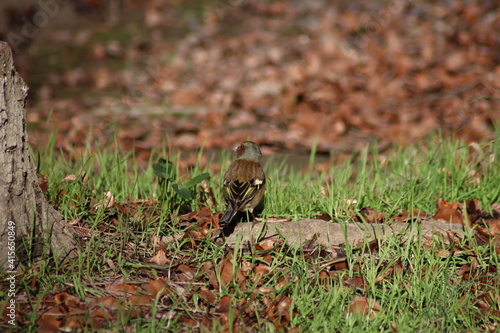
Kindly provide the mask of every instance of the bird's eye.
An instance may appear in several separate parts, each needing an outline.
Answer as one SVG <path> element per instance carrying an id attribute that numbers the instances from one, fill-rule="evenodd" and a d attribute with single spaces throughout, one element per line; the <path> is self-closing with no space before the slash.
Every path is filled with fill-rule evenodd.
<path id="1" fill-rule="evenodd" d="M 238 146 L 235 150 L 235 151 L 237 155 L 237 156 L 241 156 L 245 151 L 246 149 L 244 145 L 242 145 Z"/>

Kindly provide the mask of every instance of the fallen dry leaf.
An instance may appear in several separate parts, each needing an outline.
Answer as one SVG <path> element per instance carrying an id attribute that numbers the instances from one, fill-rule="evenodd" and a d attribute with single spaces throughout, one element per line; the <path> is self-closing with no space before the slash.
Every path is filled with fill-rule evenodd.
<path id="1" fill-rule="evenodd" d="M 222 285 L 223 286 L 224 286 L 233 280 L 234 271 L 233 270 L 233 265 L 231 261 L 227 259 L 224 259 L 219 266 L 220 276 L 220 281 Z"/>
<path id="2" fill-rule="evenodd" d="M 165 265 L 171 262 L 169 260 L 166 256 L 166 253 L 164 249 L 160 248 L 156 253 L 154 257 L 149 260 L 149 261 L 158 265 Z"/>
<path id="3" fill-rule="evenodd" d="M 411 212 L 407 210 L 403 211 L 401 214 L 394 216 L 391 217 L 391 219 L 401 223 L 406 222 L 416 221 L 420 222 L 423 219 L 430 218 L 430 215 L 427 214 L 414 208 Z"/>
<path id="4" fill-rule="evenodd" d="M 351 302 L 348 308 L 348 313 L 355 315 L 359 315 L 372 317 L 380 313 L 380 307 L 381 307 L 379 303 L 371 299 L 364 297 L 355 297 Z"/>
<path id="5" fill-rule="evenodd" d="M 72 174 L 71 175 L 65 176 L 62 180 L 61 178 L 61 182 L 74 181 L 77 179 L 76 175 Z"/>
<path id="6" fill-rule="evenodd" d="M 162 278 L 155 280 L 148 283 L 144 285 L 142 285 L 142 288 L 148 293 L 154 297 L 160 296 L 161 297 L 170 294 L 171 290 L 170 289 L 167 285 L 167 279 L 165 278 Z"/>
<path id="7" fill-rule="evenodd" d="M 464 220 L 462 212 L 458 210 L 459 204 L 458 202 L 448 203 L 445 199 L 439 198 L 437 203 L 438 211 L 434 214 L 433 219 L 456 224 L 460 224 L 464 225 Z"/>
<path id="8" fill-rule="evenodd" d="M 380 223 L 384 222 L 385 215 L 383 212 L 379 212 L 374 209 L 370 207 L 365 207 L 360 210 L 359 215 L 361 216 L 357 216 L 356 215 L 355 220 L 359 222 L 376 223 Z"/>
<path id="9" fill-rule="evenodd" d="M 486 224 L 489 230 L 491 236 L 500 236 L 500 219 L 489 219 L 485 220 L 485 224 Z"/>
<path id="10" fill-rule="evenodd" d="M 217 312 L 223 313 L 227 313 L 229 310 L 231 306 L 231 297 L 227 295 L 223 296 L 215 308 Z"/>
<path id="11" fill-rule="evenodd" d="M 205 287 L 201 287 L 198 291 L 199 294 L 202 298 L 206 304 L 210 305 L 214 304 L 217 298 L 215 294 L 212 291 Z"/>
<path id="12" fill-rule="evenodd" d="M 112 294 L 116 296 L 125 296 L 137 294 L 138 291 L 140 290 L 138 286 L 129 284 L 119 284 L 115 285 L 108 285 L 106 288 L 107 291 Z"/>
<path id="13" fill-rule="evenodd" d="M 114 196 L 111 191 L 105 191 L 104 194 L 104 198 L 99 202 L 95 204 L 95 209 L 97 210 L 102 208 L 103 209 L 108 209 L 114 207 L 116 203 Z"/>

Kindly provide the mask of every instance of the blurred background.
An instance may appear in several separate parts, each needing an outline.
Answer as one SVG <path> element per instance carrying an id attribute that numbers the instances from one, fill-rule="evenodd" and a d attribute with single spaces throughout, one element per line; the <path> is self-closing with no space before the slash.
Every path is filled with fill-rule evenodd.
<path id="1" fill-rule="evenodd" d="M 460 1 L 359 0 L 337 1 L 155 0 L 3 0 L 0 5 L 0 39 L 8 42 L 13 50 L 17 69 L 30 87 L 27 115 L 30 143 L 43 148 L 51 133 L 57 132 L 57 149 L 73 158 L 78 158 L 89 139 L 100 149 L 114 139 L 123 151 L 135 151 L 137 158 L 146 162 L 153 150 L 159 151 L 165 142 L 188 155 L 202 146 L 208 149 L 227 149 L 244 140 L 251 139 L 261 144 L 265 153 L 290 152 L 307 155 L 313 146 L 321 153 L 343 159 L 376 140 L 381 152 L 400 144 L 407 145 L 437 134 L 457 136 L 469 143 L 491 141 L 498 131 L 500 115 L 500 11 L 497 1 L 482 0 Z"/>

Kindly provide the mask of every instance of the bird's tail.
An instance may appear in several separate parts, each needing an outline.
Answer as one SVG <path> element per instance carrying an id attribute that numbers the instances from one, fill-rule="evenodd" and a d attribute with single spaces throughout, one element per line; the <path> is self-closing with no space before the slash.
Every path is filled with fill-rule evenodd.
<path id="1" fill-rule="evenodd" d="M 223 215 L 220 219 L 219 223 L 220 227 L 221 228 L 222 228 L 230 223 L 234 216 L 236 215 L 237 211 L 230 209 L 228 209 Z"/>

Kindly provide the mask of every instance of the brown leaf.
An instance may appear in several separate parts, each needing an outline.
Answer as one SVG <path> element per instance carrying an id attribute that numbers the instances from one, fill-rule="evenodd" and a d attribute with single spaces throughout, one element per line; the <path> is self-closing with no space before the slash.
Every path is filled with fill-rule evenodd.
<path id="1" fill-rule="evenodd" d="M 103 200 L 94 205 L 96 210 L 101 208 L 106 209 L 108 209 L 114 207 L 116 203 L 114 196 L 111 191 L 105 191 Z"/>
<path id="2" fill-rule="evenodd" d="M 273 261 L 273 257 L 270 253 L 266 253 L 262 258 L 262 260 L 268 263 L 269 264 L 271 264 Z"/>
<path id="3" fill-rule="evenodd" d="M 48 181 L 48 177 L 40 174 L 38 177 L 39 179 L 39 185 L 43 193 L 46 193 L 48 189 L 49 186 Z"/>
<path id="4" fill-rule="evenodd" d="M 158 265 L 165 265 L 168 263 L 170 263 L 169 259 L 166 257 L 166 253 L 164 249 L 163 248 L 159 248 L 155 255 L 155 256 L 148 261 L 154 263 Z"/>
<path id="5" fill-rule="evenodd" d="M 112 317 L 113 317 L 109 310 L 104 308 L 98 307 L 97 306 L 90 309 L 90 314 L 92 326 L 93 329 L 99 329 L 104 327 L 106 322 L 107 322 L 111 321 Z"/>
<path id="6" fill-rule="evenodd" d="M 223 286 L 232 281 L 233 277 L 233 264 L 230 260 L 226 259 L 224 260 L 223 260 L 219 266 L 220 276 L 220 281 L 222 285 Z"/>
<path id="7" fill-rule="evenodd" d="M 182 220 L 184 220 L 192 222 L 197 221 L 197 217 L 199 214 L 199 212 L 197 211 L 193 211 L 188 213 L 180 215 L 179 214 L 179 218 Z"/>
<path id="8" fill-rule="evenodd" d="M 449 257 L 451 252 L 448 250 L 444 249 L 440 249 L 439 251 L 438 249 L 437 256 L 438 256 L 442 258 L 446 258 Z"/>
<path id="9" fill-rule="evenodd" d="M 364 290 L 365 288 L 365 286 L 364 281 L 362 277 L 354 277 L 349 279 L 344 282 L 347 287 L 356 288 L 358 288 Z"/>
<path id="10" fill-rule="evenodd" d="M 46 311 L 44 311 L 37 322 L 41 327 L 41 331 L 48 332 L 52 332 L 56 328 L 60 328 L 72 330 L 74 328 L 81 329 L 84 322 L 84 319 L 82 315 L 84 313 L 84 309 L 79 298 L 67 293 L 60 293 L 54 296 L 55 306 Z"/>
<path id="11" fill-rule="evenodd" d="M 171 100 L 172 105 L 187 106 L 195 106 L 202 105 L 203 95 L 203 91 L 198 88 L 181 88 L 176 90 Z"/>
<path id="12" fill-rule="evenodd" d="M 212 291 L 205 287 L 201 287 L 198 292 L 199 294 L 206 304 L 210 305 L 214 304 L 217 298 L 215 294 Z"/>
<path id="13" fill-rule="evenodd" d="M 214 266 L 213 265 L 212 261 L 208 260 L 201 266 L 200 273 L 204 273 L 203 274 L 207 273 L 211 271 L 213 271 Z"/>
<path id="14" fill-rule="evenodd" d="M 93 304 L 106 308 L 106 309 L 115 310 L 121 305 L 116 298 L 117 297 L 111 296 L 101 296 L 103 297 L 98 297 L 93 299 L 89 301 L 89 305 L 93 305 Z"/>
<path id="15" fill-rule="evenodd" d="M 423 219 L 430 217 L 431 216 L 427 214 L 414 208 L 411 213 L 407 210 L 403 211 L 402 213 L 396 216 L 392 216 L 391 219 L 395 220 L 395 221 L 403 223 L 404 222 L 416 221 L 420 222 Z"/>
<path id="16" fill-rule="evenodd" d="M 489 229 L 490 235 L 495 236 L 500 236 L 500 219 L 488 219 L 486 220 L 485 221 L 486 226 L 487 225 Z"/>
<path id="17" fill-rule="evenodd" d="M 189 281 L 193 279 L 194 277 L 194 270 L 190 267 L 186 265 L 182 264 L 178 266 L 175 271 L 177 274 L 177 276 L 180 280 L 185 281 Z"/>
<path id="18" fill-rule="evenodd" d="M 200 240 L 204 239 L 204 235 L 207 233 L 204 233 L 197 229 L 191 229 L 187 231 L 183 239 L 187 239 L 190 240 L 194 242 L 196 240 Z"/>
<path id="19" fill-rule="evenodd" d="M 198 229 L 204 237 L 210 233 L 214 234 L 216 231 L 215 229 L 219 228 L 220 215 L 219 214 L 215 214 L 215 215 L 207 217 L 202 217 L 204 218 L 200 219 L 197 225 Z"/>
<path id="20" fill-rule="evenodd" d="M 270 266 L 266 265 L 267 264 L 259 263 L 255 268 L 255 274 L 252 278 L 251 281 L 256 284 L 259 284 L 260 280 L 261 280 L 262 276 L 269 274 L 269 273 L 271 270 Z"/>
<path id="21" fill-rule="evenodd" d="M 217 313 L 228 313 L 231 306 L 231 300 L 230 296 L 226 295 L 224 296 L 223 296 L 217 305 L 215 309 Z"/>
<path id="22" fill-rule="evenodd" d="M 317 219 L 325 221 L 332 221 L 332 217 L 328 214 L 324 213 L 317 216 Z"/>
<path id="23" fill-rule="evenodd" d="M 347 258 L 343 258 L 343 260 L 335 260 L 332 265 L 331 268 L 331 269 L 335 271 L 339 271 L 346 270 L 348 267 L 348 263 Z"/>
<path id="24" fill-rule="evenodd" d="M 468 223 L 471 224 L 475 223 L 481 216 L 482 214 L 482 210 L 481 212 L 480 207 L 479 200 L 475 199 L 471 200 L 467 200 L 466 203 L 466 210 L 468 219 Z"/>
<path id="25" fill-rule="evenodd" d="M 49 333 L 56 333 L 60 332 L 58 327 L 61 327 L 63 319 L 62 313 L 58 307 L 50 310 L 41 315 L 39 319 L 35 322 L 40 326 L 38 332 Z"/>
<path id="26" fill-rule="evenodd" d="M 154 298 L 156 297 L 150 294 L 135 294 L 127 298 L 128 305 L 129 304 L 135 306 L 149 306 Z"/>
<path id="27" fill-rule="evenodd" d="M 257 289 L 259 290 L 258 291 L 264 294 L 268 294 L 274 292 L 275 290 L 274 288 L 266 287 L 261 287 Z"/>
<path id="28" fill-rule="evenodd" d="M 377 283 L 383 280 L 388 276 L 392 275 L 394 268 L 392 267 L 388 267 L 390 268 L 385 269 L 383 273 L 374 279 L 374 283 Z"/>
<path id="29" fill-rule="evenodd" d="M 365 297 L 355 297 L 350 304 L 348 309 L 348 313 L 352 314 L 372 317 L 380 312 L 380 304 L 373 300 L 369 299 Z"/>
<path id="30" fill-rule="evenodd" d="M 362 217 L 356 216 L 355 220 L 359 222 L 363 222 L 364 221 L 368 223 L 382 223 L 384 220 L 384 215 L 386 215 L 382 212 L 379 212 L 374 209 L 370 207 L 366 207 L 361 209 L 359 213 Z"/>
<path id="31" fill-rule="evenodd" d="M 170 294 L 171 290 L 170 289 L 167 285 L 167 279 L 165 278 L 161 278 L 150 282 L 149 283 L 142 286 L 143 289 L 150 294 L 156 298 L 159 293 L 161 297 Z"/>
<path id="32" fill-rule="evenodd" d="M 210 186 L 208 181 L 205 179 L 201 182 L 201 186 L 204 194 L 206 198 L 205 201 L 208 206 L 212 206 L 213 207 L 217 206 L 217 201 L 214 194 L 212 187 Z"/>
<path id="33" fill-rule="evenodd" d="M 210 284 L 213 287 L 211 288 L 217 289 L 219 288 L 219 284 L 217 278 L 216 272 L 213 269 L 209 271 L 206 274 Z"/>
<path id="34" fill-rule="evenodd" d="M 199 220 L 204 218 L 211 217 L 213 214 L 212 210 L 209 207 L 205 206 L 199 205 L 200 209 L 199 209 L 197 218 L 199 219 Z"/>
<path id="35" fill-rule="evenodd" d="M 472 266 L 469 264 L 465 264 L 461 266 L 460 269 L 456 272 L 457 276 L 460 276 L 465 275 L 465 274 L 470 272 Z"/>
<path id="36" fill-rule="evenodd" d="M 244 258 L 240 261 L 240 267 L 241 265 L 240 271 L 246 276 L 254 269 L 254 265 L 249 261 Z"/>
<path id="37" fill-rule="evenodd" d="M 276 298 L 267 308 L 267 314 L 269 318 L 274 318 L 273 322 L 276 330 L 280 330 L 284 327 L 287 327 L 289 324 L 290 316 L 290 312 L 291 306 L 293 302 L 291 298 L 287 296 L 281 295 Z"/>
<path id="38" fill-rule="evenodd" d="M 445 68 L 450 71 L 457 71 L 463 68 L 467 61 L 467 59 L 466 55 L 464 51 L 457 50 L 457 51 L 451 53 L 447 55 L 447 59 L 444 62 Z"/>
<path id="39" fill-rule="evenodd" d="M 500 236 L 500 220 L 498 219 L 487 219 L 483 221 L 483 222 L 485 226 L 477 224 L 474 227 L 477 232 L 481 235 L 488 237 L 491 237 Z"/>
<path id="40" fill-rule="evenodd" d="M 329 286 L 330 286 L 332 280 L 331 280 L 329 272 L 327 270 L 323 269 L 324 270 L 320 271 L 318 278 L 320 284 L 326 287 Z"/>
<path id="41" fill-rule="evenodd" d="M 106 290 L 110 293 L 116 296 L 124 296 L 133 295 L 137 293 L 139 289 L 139 287 L 135 285 L 125 284 L 119 284 L 117 285 L 110 285 L 106 287 Z"/>
<path id="42" fill-rule="evenodd" d="M 498 218 L 500 218 L 500 203 L 495 203 L 491 205 L 491 206 L 493 213 L 493 217 Z"/>
<path id="43" fill-rule="evenodd" d="M 76 175 L 72 174 L 71 174 L 67 176 L 65 176 L 62 180 L 61 178 L 61 182 L 74 181 L 77 179 Z"/>
<path id="44" fill-rule="evenodd" d="M 284 296 L 278 303 L 276 309 L 278 314 L 283 315 L 289 316 L 289 312 L 293 302 L 291 298 L 287 296 Z"/>
<path id="45" fill-rule="evenodd" d="M 285 287 L 290 281 L 290 277 L 284 277 L 282 276 L 278 278 L 278 283 L 276 284 L 276 288 L 279 289 Z"/>
<path id="46" fill-rule="evenodd" d="M 63 325 L 60 329 L 60 330 L 65 331 L 70 331 L 72 332 L 81 330 L 83 326 L 85 323 L 85 317 L 82 315 L 72 315 L 67 318 L 65 325 Z"/>
<path id="47" fill-rule="evenodd" d="M 268 274 L 271 270 L 270 266 L 262 263 L 260 263 L 255 267 L 255 271 L 256 275 L 264 275 Z"/>
<path id="48" fill-rule="evenodd" d="M 277 241 L 278 240 L 272 239 L 267 239 L 259 243 L 260 249 L 258 250 L 266 251 L 272 249 Z"/>
<path id="49" fill-rule="evenodd" d="M 179 322 L 183 324 L 184 326 L 189 327 L 194 327 L 198 325 L 199 323 L 192 318 L 186 315 L 184 315 L 179 318 Z"/>
<path id="50" fill-rule="evenodd" d="M 442 220 L 445 222 L 450 222 L 454 224 L 460 224 L 464 225 L 464 220 L 462 212 L 458 210 L 459 204 L 458 202 L 449 203 L 443 199 L 439 197 L 437 206 L 438 210 L 432 219 L 438 220 Z"/>
<path id="51" fill-rule="evenodd" d="M 64 293 L 60 293 L 54 296 L 55 301 L 58 303 L 64 304 L 69 307 L 78 307 L 80 304 L 80 299 L 70 294 L 63 292 Z"/>
<path id="52" fill-rule="evenodd" d="M 363 253 L 377 253 L 379 249 L 379 240 L 377 239 L 372 239 L 367 245 L 365 241 L 362 241 L 362 242 L 360 246 L 360 251 Z"/>

